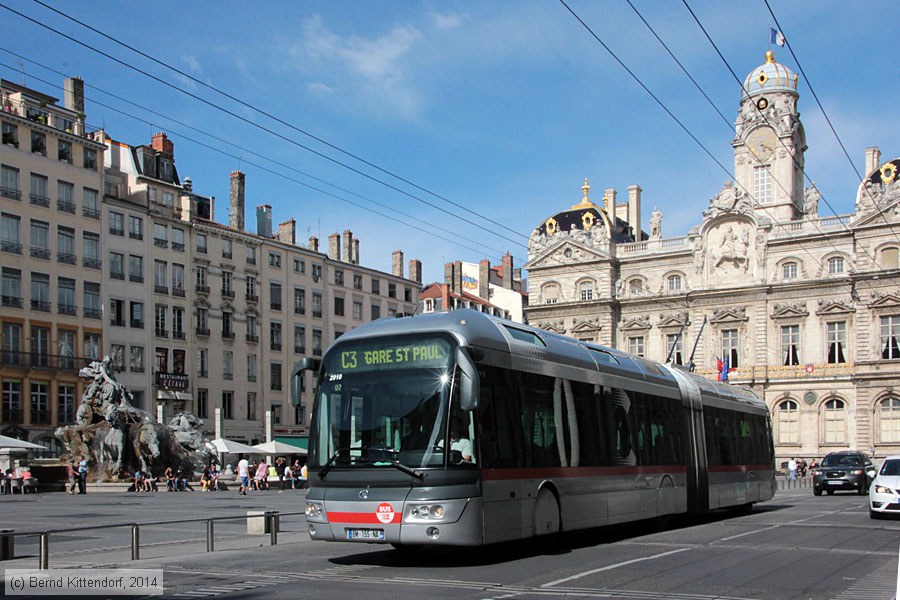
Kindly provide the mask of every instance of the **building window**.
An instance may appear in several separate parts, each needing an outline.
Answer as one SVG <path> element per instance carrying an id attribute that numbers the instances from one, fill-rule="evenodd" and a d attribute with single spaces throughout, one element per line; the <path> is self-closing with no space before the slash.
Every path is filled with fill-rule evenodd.
<path id="1" fill-rule="evenodd" d="M 83 168 L 96 171 L 97 169 L 97 157 L 96 150 L 89 148 L 84 148 L 83 153 Z"/>
<path id="2" fill-rule="evenodd" d="M 31 152 L 40 154 L 46 156 L 46 138 L 45 134 L 35 131 L 31 131 Z"/>
<path id="3" fill-rule="evenodd" d="M 156 293 L 168 294 L 168 266 L 166 261 L 154 260 L 154 289 Z"/>
<path id="4" fill-rule="evenodd" d="M 833 399 L 828 401 L 823 405 L 824 415 L 824 443 L 844 443 L 846 436 L 846 418 L 844 401 Z"/>
<path id="5" fill-rule="evenodd" d="M 300 288 L 294 288 L 294 314 L 304 315 L 306 313 L 305 300 L 305 290 Z"/>
<path id="6" fill-rule="evenodd" d="M 143 276 L 143 258 L 139 256 L 129 255 L 129 281 L 131 282 L 142 283 L 144 279 Z"/>
<path id="7" fill-rule="evenodd" d="M 281 254 L 276 252 L 269 252 L 269 266 L 276 268 L 281 268 Z"/>
<path id="8" fill-rule="evenodd" d="M 228 339 L 234 339 L 233 322 L 233 314 L 229 311 L 223 311 L 222 316 L 222 337 Z"/>
<path id="9" fill-rule="evenodd" d="M 311 274 L 314 281 L 318 282 L 322 275 L 322 265 L 316 264 L 312 264 L 312 272 Z"/>
<path id="10" fill-rule="evenodd" d="M 376 295 L 380 294 L 380 280 L 377 279 L 373 277 L 371 283 L 371 293 Z"/>
<path id="11" fill-rule="evenodd" d="M 886 248 L 881 251 L 881 267 L 886 270 L 900 268 L 900 250 L 896 247 L 889 247 L 891 248 Z"/>
<path id="12" fill-rule="evenodd" d="M 257 408 L 257 394 L 254 392 L 248 392 L 247 397 L 247 420 L 254 421 L 256 420 Z"/>
<path id="13" fill-rule="evenodd" d="M 199 288 L 198 291 L 208 291 L 208 268 L 204 266 L 198 266 L 196 273 L 196 286 Z"/>
<path id="14" fill-rule="evenodd" d="M 47 312 L 51 311 L 50 292 L 50 280 L 49 275 L 31 272 L 31 306 L 32 310 L 37 310 Z"/>
<path id="15" fill-rule="evenodd" d="M 344 271 L 338 269 L 334 271 L 334 281 L 335 285 L 344 286 Z"/>
<path id="16" fill-rule="evenodd" d="M 172 232 L 172 249 L 179 252 L 184 252 L 185 248 L 185 231 L 182 229 L 173 227 Z"/>
<path id="17" fill-rule="evenodd" d="M 783 264 L 782 269 L 782 278 L 785 280 L 792 280 L 797 278 L 798 270 L 798 266 L 796 262 L 788 262 Z"/>
<path id="18" fill-rule="evenodd" d="M 390 283 L 389 281 L 388 286 L 388 294 L 389 298 L 396 298 L 396 284 L 394 283 Z"/>
<path id="19" fill-rule="evenodd" d="M 3 423 L 23 423 L 22 398 L 22 385 L 20 380 L 4 379 L 2 385 L 2 416 Z"/>
<path id="20" fill-rule="evenodd" d="M 196 328 L 197 328 L 196 332 L 201 335 L 209 335 L 208 320 L 208 309 L 204 308 L 198 307 L 196 313 L 196 321 L 197 319 Z"/>
<path id="21" fill-rule="evenodd" d="M 363 280 L 362 275 L 358 274 L 353 274 L 353 288 L 357 290 L 362 290 L 363 282 Z"/>
<path id="22" fill-rule="evenodd" d="M 900 315 L 892 315 L 886 316 L 880 318 L 881 343 L 881 358 L 887 360 L 896 359 L 900 358 L 900 345 L 897 340 L 900 340 Z"/>
<path id="23" fill-rule="evenodd" d="M 676 365 L 683 365 L 683 338 L 681 334 L 667 334 L 666 339 L 666 355 L 669 360 Z"/>
<path id="24" fill-rule="evenodd" d="M 100 345 L 101 335 L 98 333 L 85 333 L 83 337 L 83 358 L 90 360 L 99 360 L 100 356 Z"/>
<path id="25" fill-rule="evenodd" d="M 257 380 L 257 354 L 247 354 L 247 377 L 248 381 L 253 382 Z"/>
<path id="26" fill-rule="evenodd" d="M 124 372 L 126 368 L 125 361 L 125 346 L 120 344 L 111 344 L 111 359 L 113 367 L 116 369 L 116 372 Z"/>
<path id="27" fill-rule="evenodd" d="M 294 352 L 300 354 L 305 354 L 306 350 L 305 341 L 305 327 L 300 325 L 294 325 Z"/>
<path id="28" fill-rule="evenodd" d="M 207 378 L 209 372 L 208 349 L 202 348 L 204 349 L 198 349 L 197 356 L 197 376 L 201 378 Z"/>
<path id="29" fill-rule="evenodd" d="M 19 183 L 19 170 L 5 165 L 0 166 L 0 196 L 16 200 L 21 200 L 21 191 Z"/>
<path id="30" fill-rule="evenodd" d="M 279 402 L 273 402 L 271 405 L 271 410 L 272 414 L 273 424 L 278 425 L 282 424 L 282 404 Z"/>
<path id="31" fill-rule="evenodd" d="M 358 320 L 362 320 L 363 305 L 361 301 L 353 301 L 352 306 L 352 315 L 353 319 Z"/>
<path id="32" fill-rule="evenodd" d="M 93 233 L 83 232 L 82 249 L 83 259 L 82 263 L 86 268 L 100 269 L 102 265 L 100 257 L 100 240 L 99 235 Z"/>
<path id="33" fill-rule="evenodd" d="M 335 316 L 344 316 L 344 298 L 340 297 L 334 297 L 334 312 Z"/>
<path id="34" fill-rule="evenodd" d="M 547 284 L 542 289 L 542 296 L 544 304 L 557 304 L 559 301 L 559 295 L 560 289 L 557 284 Z"/>
<path id="35" fill-rule="evenodd" d="M 57 226 L 57 258 L 58 262 L 72 265 L 76 264 L 75 243 L 75 233 L 74 229 L 67 227 Z"/>
<path id="36" fill-rule="evenodd" d="M 57 398 L 58 414 L 57 419 L 60 424 L 70 424 L 75 422 L 75 384 L 68 384 L 60 383 L 57 388 Z"/>
<path id="37" fill-rule="evenodd" d="M 184 329 L 184 316 L 185 312 L 183 307 L 173 307 L 172 311 L 173 313 L 173 338 L 182 340 L 186 339 L 186 333 Z"/>
<path id="38" fill-rule="evenodd" d="M 629 282 L 629 293 L 633 295 L 638 295 L 642 294 L 644 290 L 643 281 L 639 279 L 634 279 Z"/>
<path id="39" fill-rule="evenodd" d="M 31 402 L 31 422 L 36 423 L 45 424 L 50 423 L 49 396 L 49 382 L 40 382 L 32 380 L 30 384 Z"/>
<path id="40" fill-rule="evenodd" d="M 257 292 L 256 279 L 254 276 L 248 275 L 245 282 L 245 288 L 246 298 L 248 302 L 256 302 L 258 299 Z"/>
<path id="41" fill-rule="evenodd" d="M 798 404 L 790 399 L 779 404 L 777 408 L 777 422 L 776 420 L 778 444 L 788 444 L 799 443 L 799 417 Z"/>
<path id="42" fill-rule="evenodd" d="M 227 259 L 231 259 L 232 257 L 233 242 L 229 239 L 222 239 L 222 257 Z"/>
<path id="43" fill-rule="evenodd" d="M 124 225 L 124 214 L 111 211 L 109 214 L 109 232 L 111 235 L 124 236 L 125 232 Z"/>
<path id="44" fill-rule="evenodd" d="M 10 307 L 23 308 L 22 293 L 21 271 L 18 269 L 11 269 L 3 266 L 2 271 L 2 306 Z"/>
<path id="45" fill-rule="evenodd" d="M 184 265 L 173 263 L 172 266 L 172 294 L 183 297 L 185 296 L 185 269 Z"/>
<path id="46" fill-rule="evenodd" d="M 234 298 L 235 295 L 233 289 L 232 285 L 232 281 L 233 275 L 231 271 L 223 270 L 222 272 L 221 291 L 222 295 L 229 298 Z"/>
<path id="47" fill-rule="evenodd" d="M 372 304 L 371 307 L 371 319 L 372 321 L 376 320 L 380 318 L 381 307 L 377 304 Z"/>
<path id="48" fill-rule="evenodd" d="M 322 318 L 322 296 L 320 292 L 312 292 L 312 317 Z"/>
<path id="49" fill-rule="evenodd" d="M 579 284 L 579 289 L 580 297 L 581 301 L 589 301 L 593 299 L 593 295 L 594 289 L 593 282 L 587 281 Z"/>
<path id="50" fill-rule="evenodd" d="M 722 330 L 722 355 L 728 359 L 730 369 L 739 368 L 739 334 L 738 330 Z"/>
<path id="51" fill-rule="evenodd" d="M 298 258 L 293 258 L 293 269 L 295 273 L 301 274 L 305 273 L 305 262 Z"/>
<path id="52" fill-rule="evenodd" d="M 49 232 L 49 223 L 41 221 L 31 220 L 30 227 L 30 242 L 31 244 L 30 255 L 35 258 L 50 259 Z"/>
<path id="53" fill-rule="evenodd" d="M 60 368 L 71 369 L 75 369 L 75 360 L 77 332 L 69 330 L 59 330 L 58 335 L 58 341 L 59 363 Z"/>
<path id="54" fill-rule="evenodd" d="M 15 254 L 22 254 L 22 244 L 20 236 L 20 217 L 9 214 L 2 214 L 0 217 L 0 248 L 5 252 L 9 252 Z"/>
<path id="55" fill-rule="evenodd" d="M 233 380 L 233 352 L 229 351 L 223 351 L 223 379 L 229 380 Z"/>
<path id="56" fill-rule="evenodd" d="M 782 364 L 785 366 L 795 366 L 800 364 L 799 359 L 800 329 L 800 325 L 788 325 L 781 327 L 781 352 Z"/>
<path id="57" fill-rule="evenodd" d="M 84 303 L 83 313 L 85 317 L 95 319 L 102 319 L 102 314 L 100 292 L 100 285 L 95 283 L 85 282 L 83 285 L 83 297 Z"/>
<path id="58" fill-rule="evenodd" d="M 154 246 L 162 248 L 168 248 L 168 230 L 166 224 L 154 223 Z"/>
<path id="59" fill-rule="evenodd" d="M 125 312 L 125 301 L 117 299 L 110 299 L 111 326 L 115 326 L 124 327 L 126 324 L 124 310 Z"/>
<path id="60" fill-rule="evenodd" d="M 72 144 L 65 140 L 60 139 L 58 142 L 58 160 L 72 164 Z"/>
<path id="61" fill-rule="evenodd" d="M 197 416 L 204 419 L 208 417 L 209 413 L 208 398 L 208 389 L 202 388 L 197 388 Z"/>
<path id="62" fill-rule="evenodd" d="M 628 352 L 633 355 L 641 357 L 645 357 L 645 340 L 643 336 L 633 336 L 628 338 Z"/>
<path id="63" fill-rule="evenodd" d="M 222 415 L 224 419 L 233 419 L 233 391 L 222 391 Z"/>
<path id="64" fill-rule="evenodd" d="M 763 165 L 754 167 L 754 195 L 757 203 L 762 204 L 767 204 L 773 202 L 773 191 L 771 174 L 769 165 Z"/>
<path id="65" fill-rule="evenodd" d="M 2 124 L 2 144 L 18 147 L 18 129 L 17 125 L 3 121 Z"/>
<path id="66" fill-rule="evenodd" d="M 270 349 L 274 351 L 280 351 L 282 348 L 282 328 L 281 323 L 275 322 L 270 322 Z"/>
<path id="67" fill-rule="evenodd" d="M 130 346 L 130 370 L 133 372 L 144 372 L 144 346 Z"/>
<path id="68" fill-rule="evenodd" d="M 828 270 L 828 274 L 840 274 L 844 273 L 844 259 L 838 256 L 829 258 L 827 262 Z"/>
<path id="69" fill-rule="evenodd" d="M 155 335 L 158 337 L 169 337 L 166 329 L 167 307 L 164 305 L 157 304 L 155 307 Z"/>
<path id="70" fill-rule="evenodd" d="M 57 286 L 58 290 L 58 310 L 60 314 L 73 315 L 77 314 L 76 297 L 76 283 L 74 279 L 59 277 Z"/>
<path id="71" fill-rule="evenodd" d="M 206 254 L 208 249 L 207 244 L 207 235 L 205 234 L 199 233 L 195 235 L 196 241 L 196 251 L 202 254 Z"/>
<path id="72" fill-rule="evenodd" d="M 138 328 L 142 329 L 144 326 L 144 304 L 141 302 L 132 301 L 130 304 L 130 324 L 132 328 Z"/>
<path id="73" fill-rule="evenodd" d="M 29 197 L 31 204 L 38 206 L 46 207 L 50 207 L 50 201 L 48 187 L 48 177 L 34 173 L 30 174 L 30 184 Z"/>
<path id="74" fill-rule="evenodd" d="M 124 280 L 125 278 L 124 263 L 125 259 L 124 254 L 115 252 L 110 252 L 109 259 L 110 277 L 111 279 Z"/>
<path id="75" fill-rule="evenodd" d="M 878 406 L 878 416 L 880 436 L 879 442 L 883 443 L 895 443 L 900 442 L 900 399 L 896 398 L 888 398 L 881 401 Z"/>
<path id="76" fill-rule="evenodd" d="M 247 245 L 246 250 L 246 263 L 250 265 L 256 265 L 256 247 Z"/>
<path id="77" fill-rule="evenodd" d="M 283 389 L 282 374 L 282 365 L 279 363 L 270 363 L 270 389 L 274 391 L 280 391 Z"/>
<path id="78" fill-rule="evenodd" d="M 155 350 L 155 369 L 157 373 L 169 373 L 168 360 L 168 349 L 157 347 Z"/>
<path id="79" fill-rule="evenodd" d="M 282 310 L 282 287 L 280 283 L 270 282 L 270 308 L 273 310 Z"/>
<path id="80" fill-rule="evenodd" d="M 671 275 L 667 277 L 667 291 L 671 293 L 676 293 L 682 291 L 682 279 L 680 275 Z"/>
<path id="81" fill-rule="evenodd" d="M 58 210 L 74 214 L 76 211 L 76 207 L 74 199 L 74 185 L 71 183 L 63 181 L 58 181 L 58 187 L 57 206 Z"/>
<path id="82" fill-rule="evenodd" d="M 322 352 L 322 331 L 317 329 L 312 329 L 312 351 L 313 355 L 317 356 L 321 356 Z"/>
<path id="83" fill-rule="evenodd" d="M 826 362 L 829 364 L 840 364 L 846 362 L 845 352 L 846 344 L 846 322 L 842 322 L 826 323 L 826 339 L 827 353 Z"/>
<path id="84" fill-rule="evenodd" d="M 99 195 L 98 191 L 88 188 L 83 188 L 83 199 L 82 214 L 87 217 L 96 219 L 100 219 L 100 208 Z"/>

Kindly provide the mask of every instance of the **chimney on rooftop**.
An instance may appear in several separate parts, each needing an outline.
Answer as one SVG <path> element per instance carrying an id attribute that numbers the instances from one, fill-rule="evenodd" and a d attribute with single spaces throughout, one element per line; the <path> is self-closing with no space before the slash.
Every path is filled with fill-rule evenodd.
<path id="1" fill-rule="evenodd" d="M 319 238 L 316 236 L 310 236 L 308 245 L 310 250 L 314 252 L 319 252 Z"/>
<path id="2" fill-rule="evenodd" d="M 173 155 L 174 153 L 174 144 L 169 140 L 164 132 L 158 132 L 152 135 L 151 146 L 156 151 Z"/>
<path id="3" fill-rule="evenodd" d="M 480 298 L 487 300 L 489 300 L 490 296 L 489 288 L 490 282 L 490 261 L 486 259 L 480 261 L 479 265 L 478 282 L 478 289 L 477 293 Z"/>
<path id="4" fill-rule="evenodd" d="M 641 196 L 642 188 L 637 185 L 630 185 L 628 189 L 629 198 L 628 203 L 628 216 L 627 220 L 633 231 L 635 241 L 641 241 Z"/>
<path id="5" fill-rule="evenodd" d="M 511 290 L 513 287 L 513 257 L 508 251 L 502 258 L 502 264 L 503 268 L 502 281 L 503 288 Z"/>
<path id="6" fill-rule="evenodd" d="M 341 241 L 340 234 L 334 233 L 329 235 L 329 245 L 328 256 L 333 260 L 339 261 L 341 252 Z"/>
<path id="7" fill-rule="evenodd" d="M 873 171 L 879 167 L 881 154 L 879 147 L 870 147 L 865 150 L 865 176 L 870 175 Z"/>
<path id="8" fill-rule="evenodd" d="M 245 183 L 245 176 L 243 172 L 236 170 L 231 173 L 229 224 L 232 228 L 244 231 L 244 205 Z"/>
<path id="9" fill-rule="evenodd" d="M 403 262 L 404 258 L 403 252 L 400 250 L 394 250 L 392 253 L 392 275 L 399 277 L 404 277 L 404 266 Z"/>
<path id="10" fill-rule="evenodd" d="M 349 229 L 343 231 L 343 261 L 347 263 L 352 263 L 352 233 Z"/>
<path id="11" fill-rule="evenodd" d="M 418 283 L 422 283 L 422 261 L 415 259 L 409 261 L 409 279 Z"/>
<path id="12" fill-rule="evenodd" d="M 257 224 L 257 235 L 263 236 L 268 238 L 272 238 L 272 209 L 271 205 L 265 204 L 257 206 L 256 210 Z"/>
<path id="13" fill-rule="evenodd" d="M 76 135 L 84 135 L 84 123 L 85 119 L 84 106 L 84 81 L 79 77 L 72 77 L 66 79 L 64 83 L 64 103 L 65 107 L 78 113 L 78 117 L 73 132 Z"/>
<path id="14" fill-rule="evenodd" d="M 360 264 L 359 248 L 360 246 L 359 239 L 354 237 L 352 240 L 353 248 L 351 255 L 351 262 L 356 265 Z"/>
<path id="15" fill-rule="evenodd" d="M 280 223 L 278 227 L 278 233 L 277 237 L 281 242 L 296 245 L 296 221 L 293 219 Z"/>

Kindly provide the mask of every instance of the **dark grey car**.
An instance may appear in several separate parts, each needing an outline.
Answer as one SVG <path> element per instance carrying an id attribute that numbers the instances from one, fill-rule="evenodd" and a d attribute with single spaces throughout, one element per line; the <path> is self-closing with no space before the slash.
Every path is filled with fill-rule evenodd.
<path id="1" fill-rule="evenodd" d="M 861 495 L 865 495 L 874 476 L 874 465 L 865 453 L 853 451 L 832 452 L 825 456 L 818 468 L 812 472 L 813 478 L 813 491 L 816 496 L 820 496 L 824 490 L 829 496 L 837 490 L 854 491 Z"/>

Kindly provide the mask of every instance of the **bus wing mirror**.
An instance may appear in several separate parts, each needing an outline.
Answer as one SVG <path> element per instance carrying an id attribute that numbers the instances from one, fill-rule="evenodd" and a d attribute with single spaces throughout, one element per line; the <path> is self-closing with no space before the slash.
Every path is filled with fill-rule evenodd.
<path id="1" fill-rule="evenodd" d="M 456 362 L 460 369 L 460 383 L 461 387 L 460 402 L 460 406 L 462 410 L 469 411 L 473 410 L 477 407 L 479 391 L 479 378 L 476 366 L 472 358 L 465 347 L 457 347 L 456 352 Z"/>
<path id="2" fill-rule="evenodd" d="M 295 363 L 291 376 L 290 382 L 291 388 L 291 400 L 292 406 L 299 406 L 301 403 L 301 391 L 300 393 L 301 373 L 304 371 L 310 371 L 317 372 L 321 365 L 321 358 L 313 357 L 306 357 Z"/>

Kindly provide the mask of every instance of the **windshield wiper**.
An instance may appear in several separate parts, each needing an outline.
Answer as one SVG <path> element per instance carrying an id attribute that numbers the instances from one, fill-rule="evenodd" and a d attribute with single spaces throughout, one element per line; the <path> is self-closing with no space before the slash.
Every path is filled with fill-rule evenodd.
<path id="1" fill-rule="evenodd" d="M 319 478 L 324 480 L 326 475 L 335 465 L 337 460 L 341 454 L 353 450 L 382 452 L 393 455 L 399 454 L 399 451 L 393 450 L 388 448 L 372 447 L 361 448 L 357 447 L 343 447 L 336 450 L 329 459 L 322 467 L 318 473 Z M 374 459 L 358 457 L 356 461 L 370 463 L 376 466 L 384 465 L 385 466 L 389 465 L 419 480 L 424 480 L 424 474 L 400 462 L 395 458 L 388 461 L 378 461 Z"/>
<path id="2" fill-rule="evenodd" d="M 318 477 L 322 480 L 324 480 L 328 472 L 331 470 L 342 453 L 348 452 L 358 448 L 348 447 L 341 447 L 336 450 L 321 468 L 318 473 Z"/>

